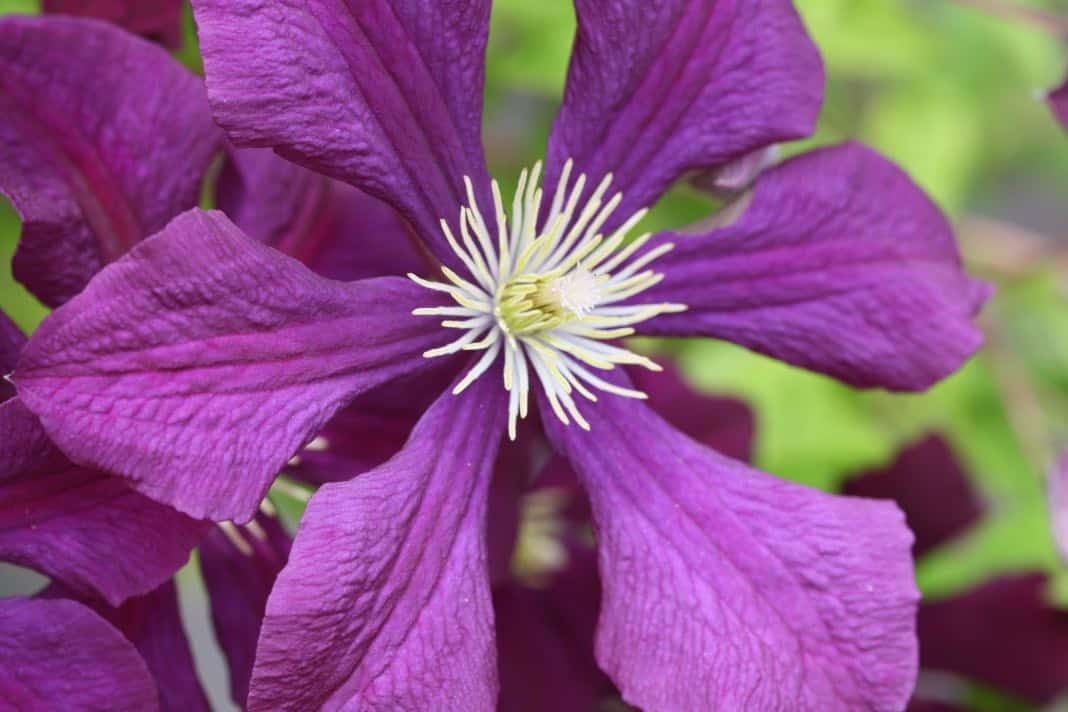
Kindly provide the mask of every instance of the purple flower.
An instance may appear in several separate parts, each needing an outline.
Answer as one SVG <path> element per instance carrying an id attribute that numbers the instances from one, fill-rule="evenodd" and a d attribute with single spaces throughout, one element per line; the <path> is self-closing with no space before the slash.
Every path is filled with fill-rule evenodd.
<path id="1" fill-rule="evenodd" d="M 536 408 L 552 446 L 571 462 L 591 500 L 603 592 L 596 647 L 598 662 L 631 703 L 650 709 L 779 708 L 893 709 L 905 704 L 916 672 L 909 536 L 894 506 L 832 496 L 773 479 L 701 445 L 655 416 L 616 365 L 654 363 L 610 342 L 631 332 L 720 337 L 861 386 L 922 389 L 955 369 L 981 342 L 971 320 L 989 291 L 963 274 L 946 220 L 903 173 L 869 150 L 853 144 L 812 152 L 761 174 L 739 219 L 726 227 L 623 241 L 635 215 L 683 175 L 713 171 L 767 145 L 808 134 L 818 110 L 823 78 L 818 57 L 789 2 L 578 2 L 579 30 L 563 106 L 552 132 L 544 170 L 551 195 L 528 173 L 509 221 L 483 161 L 478 127 L 489 4 L 402 1 L 274 3 L 223 0 L 195 2 L 214 113 L 236 143 L 263 146 L 389 202 L 408 220 L 421 253 L 443 268 L 412 269 L 418 282 L 385 276 L 348 283 L 330 281 L 244 234 L 220 213 L 189 212 L 106 268 L 34 333 L 13 376 L 20 395 L 68 457 L 126 475 L 136 489 L 199 518 L 248 520 L 276 474 L 345 404 L 391 386 L 394 399 L 426 399 L 425 373 L 447 374 L 455 385 L 431 401 L 398 454 L 359 478 L 324 485 L 309 504 L 290 557 L 269 598 L 250 689 L 250 709 L 379 708 L 490 710 L 497 700 L 497 667 L 485 537 L 487 500 L 502 435 Z M 440 327 L 422 315 L 448 316 Z"/>
<path id="2" fill-rule="evenodd" d="M 1068 689 L 1068 614 L 1046 603 L 1047 576 L 1039 571 L 999 576 L 962 593 L 939 600 L 925 601 L 918 610 L 921 669 L 975 681 L 1040 706 L 1047 704 Z M 930 435 L 908 447 L 885 469 L 869 472 L 847 482 L 844 489 L 850 494 L 893 499 L 901 506 L 916 537 L 915 552 L 918 556 L 951 543 L 977 525 L 986 509 L 946 442 L 940 436 Z M 959 687 L 922 679 L 909 710 L 963 710 Z"/>
<path id="3" fill-rule="evenodd" d="M 144 36 L 170 48 L 180 47 L 182 38 L 182 0 L 43 0 L 42 9 L 45 13 L 56 13 L 102 19 L 116 24 L 132 33 Z"/>
<path id="4" fill-rule="evenodd" d="M 1060 122 L 1062 126 L 1068 127 L 1068 78 L 1062 84 L 1048 93 L 1046 99 L 1048 104 L 1056 119 Z"/>

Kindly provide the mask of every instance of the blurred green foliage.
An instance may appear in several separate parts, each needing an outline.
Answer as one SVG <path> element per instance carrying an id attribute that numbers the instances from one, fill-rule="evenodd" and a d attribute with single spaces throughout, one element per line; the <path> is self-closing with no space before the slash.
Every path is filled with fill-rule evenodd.
<path id="1" fill-rule="evenodd" d="M 1044 468 L 1068 434 L 1068 312 L 1065 308 L 1066 276 L 1053 264 L 1038 263 L 1010 278 L 993 271 L 1001 290 L 983 315 L 991 346 L 959 373 L 925 394 L 900 395 L 854 391 L 826 378 L 794 369 L 720 342 L 655 344 L 675 354 L 693 383 L 710 391 L 739 394 L 753 404 L 759 418 L 757 464 L 772 473 L 831 490 L 852 472 L 886 463 L 899 447 L 932 428 L 945 432 L 991 504 L 989 518 L 972 534 L 925 559 L 918 567 L 919 584 L 930 595 L 945 595 L 998 571 L 1038 567 L 1056 574 L 1059 598 L 1068 602 L 1068 583 L 1054 554 L 1046 518 L 1042 481 Z M 797 4 L 824 57 L 828 75 L 826 104 L 815 137 L 784 149 L 789 154 L 810 146 L 850 138 L 865 140 L 902 164 L 962 226 L 973 215 L 988 215 L 1039 232 L 1050 249 L 1068 249 L 1068 207 L 1060 197 L 1068 184 L 1068 140 L 1039 96 L 1061 80 L 1065 67 L 1065 47 L 1038 28 L 993 17 L 948 0 L 797 0 Z M 521 167 L 539 158 L 562 90 L 575 21 L 570 1 L 497 0 L 494 4 L 487 79 L 486 141 L 494 173 L 510 184 Z M 0 304 L 28 331 L 46 312 L 12 280 L 9 267 L 18 232 L 17 217 L 6 207 L 0 209 Z M 674 189 L 646 222 L 652 228 L 689 223 L 708 214 L 714 203 L 691 187 Z M 179 55 L 190 68 L 199 69 L 191 18 L 187 17 L 188 42 Z M 24 0 L 0 0 L 0 12 L 32 11 L 37 3 Z M 1064 4 L 1033 2 L 1033 6 L 1068 11 Z M 970 234 L 961 229 L 963 250 L 970 255 Z"/>

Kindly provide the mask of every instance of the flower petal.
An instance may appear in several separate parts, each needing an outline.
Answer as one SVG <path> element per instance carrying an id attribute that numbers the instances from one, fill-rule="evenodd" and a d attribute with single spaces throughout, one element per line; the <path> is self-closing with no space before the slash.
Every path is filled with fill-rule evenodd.
<path id="1" fill-rule="evenodd" d="M 488 0 L 430 3 L 416 0 L 194 0 L 212 107 L 219 122 L 238 145 L 273 146 L 282 156 L 349 183 L 385 201 L 405 215 L 440 259 L 455 261 L 439 228 L 440 218 L 456 219 L 464 199 L 462 177 L 467 174 L 483 192 L 488 184 L 480 137 L 484 60 L 490 5 Z"/>
<path id="2" fill-rule="evenodd" d="M 345 281 L 381 276 L 426 272 L 426 261 L 414 249 L 407 222 L 389 206 L 346 184 L 328 179 L 281 158 L 268 149 L 233 149 L 221 173 L 218 184 L 218 206 L 247 234 L 298 259 L 323 276 Z"/>
<path id="3" fill-rule="evenodd" d="M 804 154 L 762 174 L 747 210 L 735 223 L 703 234 L 664 233 L 653 243 L 673 242 L 677 247 L 656 263 L 665 280 L 642 294 L 639 301 L 687 304 L 686 312 L 658 317 L 641 325 L 642 332 L 654 335 L 700 335 L 726 339 L 795 365 L 826 373 L 855 386 L 920 390 L 955 371 L 979 346 L 983 338 L 972 322 L 991 289 L 964 274 L 951 230 L 941 213 L 901 170 L 873 151 L 858 144 L 847 144 Z"/>
<path id="4" fill-rule="evenodd" d="M 1047 504 L 1050 520 L 1050 527 L 1054 542 L 1062 561 L 1068 564 L 1068 449 L 1062 451 L 1057 459 L 1047 471 L 1046 488 Z"/>
<path id="5" fill-rule="evenodd" d="M 4 633 L 0 638 L 0 688 L 4 693 L 4 704 L 20 710 L 52 710 L 65 709 L 98 710 L 112 709 L 153 711 L 159 709 L 157 690 L 143 660 L 132 645 L 116 630 L 88 608 L 69 600 L 43 600 L 23 598 L 0 599 L 0 628 Z"/>
<path id="6" fill-rule="evenodd" d="M 123 479 L 75 465 L 59 452 L 45 434 L 36 417 L 16 398 L 0 404 L 0 559 L 36 569 L 60 581 L 82 596 L 98 594 L 115 606 L 130 596 L 147 593 L 172 576 L 186 561 L 208 526 L 133 492 Z"/>
<path id="7" fill-rule="evenodd" d="M 171 48 L 181 47 L 182 33 L 182 0 L 43 0 L 42 9 L 45 14 L 57 13 L 103 19 L 118 25 L 131 33 L 138 34 Z"/>
<path id="8" fill-rule="evenodd" d="M 45 303 L 55 307 L 79 292 L 99 268 L 162 227 L 176 214 L 196 204 L 202 177 L 221 137 L 212 121 L 202 82 L 160 49 L 105 23 L 74 18 L 12 17 L 0 19 L 0 161 L 0 191 L 9 197 L 24 221 L 23 234 L 13 263 L 14 275 Z"/>
<path id="9" fill-rule="evenodd" d="M 1019 696 L 1037 705 L 1044 705 L 1068 688 L 1068 613 L 1047 604 L 1044 599 L 1048 580 L 1044 574 L 1031 573 L 995 579 L 961 595 L 920 606 L 918 628 L 921 641 L 921 665 L 925 668 L 957 673 Z"/>
<path id="10" fill-rule="evenodd" d="M 249 526 L 217 527 L 205 539 L 198 550 L 203 579 L 211 601 L 211 614 L 216 638 L 229 664 L 231 697 L 241 708 L 246 704 L 257 643 L 268 597 L 277 576 L 285 564 L 292 541 L 277 519 L 261 512 Z"/>
<path id="11" fill-rule="evenodd" d="M 813 131 L 822 99 L 823 75 L 821 60 L 790 0 L 668 0 L 652 3 L 639 0 L 576 0 L 578 28 L 563 104 L 550 135 L 548 184 L 553 186 L 563 162 L 573 157 L 576 169 L 591 178 L 593 186 L 609 171 L 614 175 L 613 190 L 621 190 L 625 198 L 615 213 L 621 221 L 640 208 L 652 205 L 671 184 L 688 171 L 720 167 L 768 144 L 806 136 Z"/>
<path id="12" fill-rule="evenodd" d="M 269 599 L 253 675 L 249 710 L 366 709 L 426 709 L 474 712 L 494 710 L 497 693 L 494 641 L 484 533 L 487 489 L 504 424 L 504 395 L 498 378 L 483 377 L 458 396 L 443 394 L 418 424 L 404 450 L 381 467 L 348 482 L 324 485 L 312 499 L 302 520 L 290 557 Z"/>
<path id="13" fill-rule="evenodd" d="M 76 597 L 59 585 L 52 584 L 37 596 L 50 599 L 75 597 L 88 606 L 122 633 L 137 649 L 154 678 L 159 691 L 161 709 L 165 712 L 210 712 L 210 706 L 197 675 L 193 657 L 180 614 L 176 589 L 172 580 L 168 580 L 152 592 L 128 600 L 119 607 L 113 607 L 96 598 Z"/>
<path id="14" fill-rule="evenodd" d="M 220 212 L 190 211 L 176 218 L 168 228 L 101 272 L 81 295 L 48 317 L 29 341 L 13 378 L 26 405 L 40 417 L 49 435 L 71 458 L 128 477 L 139 491 L 199 518 L 249 520 L 276 474 L 295 451 L 312 439 L 333 413 L 359 392 L 424 366 L 422 351 L 440 343 L 440 334 L 423 319 L 410 315 L 413 307 L 434 305 L 434 296 L 406 279 L 384 278 L 347 284 L 321 279 L 295 261 L 243 235 Z"/>
<path id="15" fill-rule="evenodd" d="M 717 709 L 901 709 L 908 698 L 916 677 L 915 607 L 919 596 L 912 579 L 909 533 L 893 504 L 829 495 L 779 480 L 715 453 L 676 431 L 641 404 L 612 397 L 586 407 L 590 434 L 546 420 L 550 435 L 572 462 L 591 498 L 604 593 L 596 645 L 598 660 L 630 703 L 646 709 L 698 710 Z"/>
<path id="16" fill-rule="evenodd" d="M 1047 102 L 1056 119 L 1066 128 L 1068 128 L 1068 78 L 1062 84 L 1048 93 L 1047 98 Z"/>
<path id="17" fill-rule="evenodd" d="M 699 392 L 684 381 L 681 373 L 672 364 L 661 361 L 662 371 L 654 372 L 644 368 L 627 368 L 627 373 L 637 389 L 646 393 L 650 407 L 669 423 L 687 435 L 729 457 L 744 461 L 751 459 L 755 427 L 755 413 L 742 401 L 734 398 L 711 396 Z"/>
<path id="18" fill-rule="evenodd" d="M 22 331 L 4 312 L 0 310 L 0 403 L 15 395 L 14 389 L 5 377 L 13 371 L 17 362 L 20 353 L 26 342 L 26 336 Z"/>
<path id="19" fill-rule="evenodd" d="M 931 435 L 902 450 L 894 462 L 885 469 L 870 471 L 846 482 L 842 490 L 849 495 L 894 500 L 904 511 L 908 525 L 916 539 L 913 549 L 914 556 L 919 558 L 931 550 L 966 531 L 978 522 L 985 508 L 946 441 L 940 435 Z"/>

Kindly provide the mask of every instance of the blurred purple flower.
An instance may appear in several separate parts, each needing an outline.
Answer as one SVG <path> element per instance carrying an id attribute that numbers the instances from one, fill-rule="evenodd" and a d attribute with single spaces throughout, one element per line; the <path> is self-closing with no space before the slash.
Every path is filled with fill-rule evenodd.
<path id="1" fill-rule="evenodd" d="M 180 47 L 182 40 L 182 0 L 42 0 L 42 11 L 47 14 L 57 13 L 105 20 L 113 23 L 132 33 L 143 36 L 172 49 Z"/>
<path id="2" fill-rule="evenodd" d="M 980 683 L 1038 705 L 1045 705 L 1068 689 L 1068 613 L 1046 603 L 1047 576 L 1039 571 L 999 576 L 960 594 L 921 604 L 918 616 L 921 670 L 949 673 Z M 893 499 L 904 510 L 908 524 L 916 536 L 916 556 L 946 545 L 979 524 L 985 507 L 944 439 L 934 434 L 904 449 L 890 466 L 847 481 L 843 490 L 850 494 Z M 937 685 L 928 686 L 922 683 L 908 710 L 965 710 L 964 703 L 950 692 L 946 699 L 936 699 Z"/>
<path id="3" fill-rule="evenodd" d="M 1047 94 L 1046 101 L 1055 117 L 1064 127 L 1068 128 L 1068 78 L 1064 83 L 1052 90 Z"/>
<path id="4" fill-rule="evenodd" d="M 195 3 L 215 116 L 239 144 L 263 146 L 382 198 L 407 218 L 420 255 L 437 258 L 452 286 L 420 281 L 455 298 L 456 304 L 406 280 L 384 277 L 345 283 L 329 281 L 239 231 L 219 213 L 188 212 L 95 277 L 85 291 L 47 319 L 24 352 L 14 377 L 20 395 L 69 457 L 125 475 L 136 489 L 198 517 L 244 521 L 252 516 L 275 475 L 346 403 L 429 369 L 457 377 L 464 344 L 484 349 L 457 394 L 433 399 L 398 455 L 359 478 L 325 485 L 309 504 L 290 558 L 269 600 L 251 685 L 250 709 L 297 709 L 349 705 L 490 710 L 498 693 L 485 529 L 490 480 L 504 428 L 515 430 L 533 389 L 549 440 L 571 462 L 591 500 L 603 590 L 596 659 L 631 703 L 650 708 L 779 707 L 785 704 L 817 708 L 893 708 L 905 703 L 915 675 L 914 590 L 906 531 L 896 510 L 879 502 L 835 497 L 776 480 L 711 451 L 665 423 L 641 403 L 617 369 L 602 380 L 581 366 L 652 362 L 604 342 L 640 324 L 643 334 L 721 337 L 856 385 L 920 390 L 958 367 L 981 341 L 970 321 L 989 291 L 963 274 L 950 230 L 940 213 L 900 171 L 866 148 L 851 144 L 806 154 L 760 175 L 742 217 L 724 228 L 653 236 L 638 252 L 600 250 L 595 228 L 618 248 L 629 217 L 684 175 L 714 170 L 768 145 L 808 134 L 818 111 L 822 81 L 819 59 L 789 2 L 579 2 L 575 52 L 562 108 L 550 138 L 546 172 L 555 206 L 542 210 L 534 176 L 520 193 L 510 235 L 484 164 L 479 134 L 488 2 L 271 3 L 223 0 Z M 449 333 L 411 315 L 418 308 L 465 317 L 457 356 L 442 362 L 421 357 Z M 513 275 L 533 237 L 556 217 L 560 226 L 527 255 L 545 270 Z M 434 396 L 410 382 L 393 397 L 414 401 Z M 504 300 L 496 322 L 477 283 Z M 592 388 L 603 394 L 580 410 L 570 396 Z M 387 231 L 378 242 L 389 255 L 399 236 Z M 609 175 L 625 197 L 606 199 Z M 662 275 L 640 269 L 656 257 Z"/>

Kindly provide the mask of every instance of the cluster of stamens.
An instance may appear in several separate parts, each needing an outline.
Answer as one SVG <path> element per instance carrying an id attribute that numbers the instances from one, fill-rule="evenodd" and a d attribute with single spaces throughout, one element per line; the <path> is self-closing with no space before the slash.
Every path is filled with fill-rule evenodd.
<path id="1" fill-rule="evenodd" d="M 568 188 L 572 161 L 565 164 L 547 216 L 538 229 L 538 215 L 541 205 L 540 162 L 520 175 L 509 228 L 498 183 L 492 182 L 496 240 L 478 208 L 471 181 L 465 177 L 468 205 L 459 209 L 459 241 L 443 218 L 441 224 L 446 240 L 468 272 L 468 279 L 442 266 L 447 283 L 426 280 L 410 273 L 409 277 L 423 287 L 449 294 L 457 305 L 415 309 L 417 315 L 444 316 L 443 327 L 463 331 L 461 336 L 447 345 L 425 352 L 424 357 L 437 357 L 464 351 L 485 351 L 452 391 L 457 395 L 488 370 L 503 350 L 503 384 L 509 395 L 509 436 L 515 438 L 517 420 L 527 415 L 530 386 L 529 369 L 533 369 L 556 416 L 566 425 L 573 421 L 588 431 L 589 425 L 572 398 L 575 392 L 593 402 L 598 398 L 591 388 L 626 397 L 646 398 L 643 392 L 609 383 L 589 369 L 606 370 L 629 363 L 660 371 L 652 360 L 609 342 L 634 334 L 633 325 L 661 314 L 685 310 L 684 304 L 620 304 L 661 281 L 662 275 L 644 268 L 674 247 L 667 243 L 634 257 L 652 236 L 648 233 L 628 242 L 628 232 L 644 217 L 646 209 L 637 212 L 606 237 L 599 231 L 623 199 L 620 192 L 604 203 L 612 176 L 605 176 L 580 211 L 578 205 L 587 184 L 583 174 Z"/>

